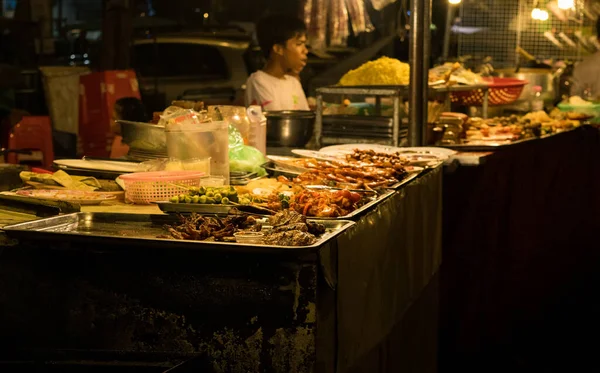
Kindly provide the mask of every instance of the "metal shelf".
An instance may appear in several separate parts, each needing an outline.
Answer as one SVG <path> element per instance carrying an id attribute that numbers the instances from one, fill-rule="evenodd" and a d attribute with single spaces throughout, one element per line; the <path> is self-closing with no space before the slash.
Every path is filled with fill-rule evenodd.
<path id="1" fill-rule="evenodd" d="M 399 138 L 399 129 L 401 124 L 400 111 L 402 103 L 401 99 L 408 96 L 409 90 L 409 85 L 400 85 L 396 86 L 329 86 L 316 89 L 316 114 L 314 134 L 314 139 L 318 148 L 322 145 L 323 113 L 323 94 L 347 96 L 355 95 L 375 97 L 376 101 L 375 107 L 376 115 L 381 115 L 381 97 L 391 97 L 393 101 L 393 110 L 392 141 L 394 146 L 398 146 Z M 446 94 L 446 104 L 450 104 L 450 92 L 462 92 L 476 90 L 481 90 L 485 93 L 482 107 L 483 117 L 487 119 L 489 88 L 487 84 L 480 84 L 478 85 L 431 86 L 429 86 L 429 95 Z"/>

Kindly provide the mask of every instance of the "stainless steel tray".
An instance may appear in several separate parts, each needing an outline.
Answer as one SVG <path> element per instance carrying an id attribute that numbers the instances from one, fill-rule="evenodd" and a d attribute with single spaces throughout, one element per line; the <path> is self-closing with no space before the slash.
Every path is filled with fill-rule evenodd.
<path id="1" fill-rule="evenodd" d="M 204 204 L 182 203 L 174 203 L 166 201 L 158 201 L 160 202 L 155 202 L 164 213 L 180 213 L 184 214 L 189 213 L 194 213 L 206 215 L 227 215 L 232 208 L 236 208 L 243 212 L 262 215 L 269 215 L 270 210 L 255 206 L 249 205 L 235 205 L 229 204 L 225 205 L 221 204 Z"/>
<path id="2" fill-rule="evenodd" d="M 567 131 L 557 133 L 549 134 L 538 137 L 534 137 L 510 142 L 503 143 L 477 144 L 471 144 L 467 143 L 463 144 L 445 145 L 440 145 L 442 147 L 458 151 L 467 152 L 491 151 L 495 151 L 508 148 L 519 144 L 526 143 L 543 139 L 554 136 Z"/>
<path id="3" fill-rule="evenodd" d="M 260 207 L 235 205 L 201 204 L 172 203 L 170 202 L 156 202 L 162 211 L 168 213 L 195 213 L 207 215 L 227 215 L 232 208 L 237 208 L 245 212 L 257 214 L 261 214 Z M 328 218 L 326 217 L 316 217 L 313 219 L 331 220 L 338 220 L 355 219 L 379 203 L 391 196 L 395 192 L 392 190 L 388 190 L 380 194 L 378 194 L 376 198 L 350 213 L 344 216 Z M 325 188 L 323 189 L 337 190 L 337 188 Z M 308 217 L 310 220 L 314 217 Z M 268 210 L 264 210 L 265 214 Z M 252 210 L 254 207 L 255 211 Z"/>
<path id="4" fill-rule="evenodd" d="M 260 166 L 269 172 L 270 175 L 275 176 L 282 175 L 288 177 L 295 178 L 302 173 L 296 171 L 285 169 L 274 164 L 274 162 L 270 161 Z M 417 173 L 412 173 L 402 180 L 386 188 L 387 189 L 392 189 L 396 190 L 407 184 L 411 182 L 418 177 L 423 172 L 415 172 Z"/>
<path id="5" fill-rule="evenodd" d="M 332 218 L 319 217 L 318 219 L 329 220 L 342 220 L 349 219 L 356 220 L 362 216 L 378 204 L 382 202 L 394 194 L 396 192 L 393 190 L 389 190 L 381 194 L 378 194 L 376 198 L 357 209 L 348 214 L 344 216 Z"/>
<path id="6" fill-rule="evenodd" d="M 171 224 L 177 222 L 178 217 L 170 215 L 96 213 L 87 213 L 76 213 L 7 226 L 3 228 L 9 237 L 17 239 L 21 242 L 29 242 L 42 243 L 44 247 L 51 246 L 59 247 L 70 246 L 74 249 L 93 249 L 105 251 L 117 251 L 125 249 L 136 249 L 195 250 L 248 252 L 270 252 L 314 250 L 322 246 L 352 226 L 355 222 L 344 220 L 333 220 L 309 219 L 311 221 L 323 224 L 327 231 L 311 246 L 278 246 L 259 244 L 193 241 L 157 238 L 157 236 L 168 233 L 162 228 L 164 224 Z"/>
<path id="7" fill-rule="evenodd" d="M 315 91 L 320 94 L 361 95 L 386 96 L 404 96 L 408 95 L 409 85 L 384 85 L 362 86 L 344 86 L 334 85 L 320 88 Z M 486 84 L 480 84 L 478 85 L 456 85 L 448 86 L 444 85 L 434 86 L 429 86 L 429 94 L 478 90 L 488 90 L 489 86 Z"/>
<path id="8" fill-rule="evenodd" d="M 295 178 L 301 174 L 301 172 L 296 171 L 283 168 L 277 165 L 272 161 L 269 161 L 265 163 L 260 166 L 265 169 L 270 175 L 275 176 L 283 175 L 283 176 Z"/>
<path id="9" fill-rule="evenodd" d="M 405 178 L 397 183 L 389 187 L 386 188 L 388 189 L 397 190 L 404 186 L 408 184 L 420 176 L 425 170 L 424 170 L 420 172 L 411 173 Z"/>

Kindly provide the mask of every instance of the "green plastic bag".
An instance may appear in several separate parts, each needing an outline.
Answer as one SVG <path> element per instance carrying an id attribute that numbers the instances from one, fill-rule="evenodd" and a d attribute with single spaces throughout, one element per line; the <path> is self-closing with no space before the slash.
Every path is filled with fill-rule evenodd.
<path id="1" fill-rule="evenodd" d="M 238 130 L 231 123 L 229 126 L 229 152 L 230 172 L 247 172 L 252 173 L 256 172 L 258 176 L 262 176 L 266 175 L 266 171 L 260 166 L 266 162 L 266 160 L 263 154 L 257 149 L 253 147 L 245 145 L 244 144 L 243 138 Z"/>

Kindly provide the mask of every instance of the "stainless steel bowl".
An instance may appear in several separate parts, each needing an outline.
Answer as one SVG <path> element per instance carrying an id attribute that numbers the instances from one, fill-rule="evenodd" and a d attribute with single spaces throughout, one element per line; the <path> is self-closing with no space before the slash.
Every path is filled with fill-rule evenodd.
<path id="1" fill-rule="evenodd" d="M 127 144 L 131 150 L 138 151 L 161 154 L 167 154 L 167 144 L 165 131 L 165 127 L 148 123 L 119 120 L 117 122 L 121 128 L 121 134 L 123 138 L 123 143 Z"/>
<path id="2" fill-rule="evenodd" d="M 267 142 L 268 146 L 290 147 L 303 147 L 308 143 L 312 136 L 314 127 L 315 117 L 315 113 L 311 111 L 272 111 L 265 114 L 267 121 Z"/>

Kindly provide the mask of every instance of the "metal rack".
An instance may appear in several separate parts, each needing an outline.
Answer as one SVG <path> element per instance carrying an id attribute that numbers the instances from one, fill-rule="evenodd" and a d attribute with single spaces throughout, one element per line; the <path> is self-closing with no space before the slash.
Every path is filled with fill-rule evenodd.
<path id="1" fill-rule="evenodd" d="M 322 143 L 323 123 L 323 94 L 344 96 L 366 96 L 375 98 L 375 115 L 381 115 L 381 97 L 391 97 L 393 101 L 392 132 L 392 145 L 398 147 L 401 121 L 400 115 L 402 102 L 402 98 L 408 97 L 409 93 L 409 85 L 402 86 L 330 86 L 317 89 L 316 102 L 316 115 L 314 133 L 314 137 L 317 147 L 321 147 Z M 483 91 L 484 97 L 482 107 L 483 117 L 487 119 L 489 88 L 487 84 L 479 85 L 463 85 L 447 86 L 429 87 L 429 96 L 434 96 L 442 94 L 446 94 L 445 100 L 448 107 L 451 99 L 450 92 L 461 92 L 475 90 L 479 89 Z"/>

